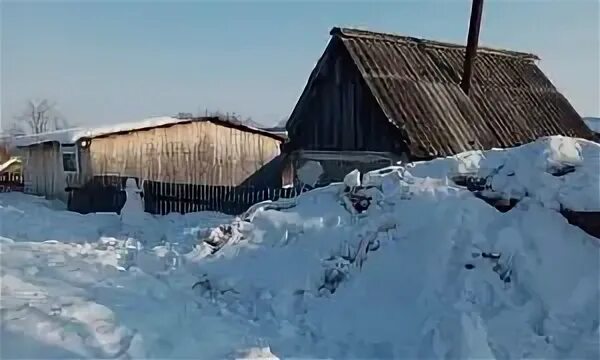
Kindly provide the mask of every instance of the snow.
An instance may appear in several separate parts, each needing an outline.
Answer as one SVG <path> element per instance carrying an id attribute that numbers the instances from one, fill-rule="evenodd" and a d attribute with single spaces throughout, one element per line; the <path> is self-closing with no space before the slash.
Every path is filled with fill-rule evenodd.
<path id="1" fill-rule="evenodd" d="M 579 193 L 590 194 L 595 190 L 591 175 L 598 146 L 584 141 L 557 137 L 509 150 L 462 154 L 456 157 L 374 171 L 360 177 L 354 172 L 352 186 L 339 183 L 304 193 L 297 198 L 258 204 L 238 218 L 212 213 L 144 217 L 137 225 L 123 224 L 117 214 L 72 214 L 45 200 L 16 193 L 0 194 L 0 246 L 2 286 L 1 356 L 27 358 L 407 358 L 599 358 L 600 241 L 568 223 L 543 195 L 578 205 L 588 204 Z M 499 189 L 527 187 L 515 209 L 503 214 L 452 182 L 452 175 L 488 173 L 515 181 Z M 562 179 L 560 186 L 534 177 L 568 165 L 576 171 L 552 178 Z M 516 172 L 511 176 L 492 171 L 500 163 Z M 366 198 L 370 199 L 368 209 L 350 211 Z M 550 193 L 568 191 L 575 199 Z M 533 184 L 546 187 L 531 192 Z"/>
<path id="2" fill-rule="evenodd" d="M 351 188 L 357 187 L 361 185 L 360 174 L 360 172 L 356 169 L 346 175 L 343 180 L 344 185 Z"/>
<path id="3" fill-rule="evenodd" d="M 36 144 L 47 142 L 57 142 L 61 144 L 73 144 L 79 139 L 80 135 L 84 129 L 82 128 L 69 128 L 71 129 L 66 129 L 47 132 L 36 134 L 16 136 L 12 143 L 15 146 L 20 147 L 24 147 Z"/>
<path id="4" fill-rule="evenodd" d="M 191 119 L 183 119 L 163 116 L 161 117 L 154 117 L 132 122 L 127 122 L 88 129 L 86 129 L 78 134 L 78 138 L 87 137 L 91 138 L 95 137 L 119 132 L 123 132 L 156 127 L 175 124 L 182 122 L 189 122 Z"/>
<path id="5" fill-rule="evenodd" d="M 57 142 L 61 144 L 75 144 L 79 139 L 86 138 L 92 138 L 115 133 L 126 132 L 163 126 L 189 122 L 194 120 L 187 118 L 177 118 L 165 116 L 159 116 L 131 122 L 126 122 L 117 124 L 91 128 L 75 128 L 48 132 L 32 135 L 17 136 L 14 141 L 15 146 L 23 147 L 46 142 Z M 269 132 L 264 130 L 250 126 L 244 125 L 246 128 L 267 133 Z"/>
<path id="6" fill-rule="evenodd" d="M 15 164 L 20 164 L 21 162 L 21 160 L 17 158 L 11 158 L 5 162 L 0 164 L 0 174 L 2 173 L 12 165 Z"/>
<path id="7" fill-rule="evenodd" d="M 437 159 L 429 162 L 413 163 L 405 168 L 409 173 L 417 177 L 450 178 L 460 175 L 469 175 L 487 179 L 491 191 L 502 197 L 520 199 L 526 196 L 534 199 L 546 207 L 555 209 L 566 208 L 576 211 L 600 211 L 600 144 L 589 141 L 558 136 L 541 138 L 533 143 L 514 148 L 509 151 L 498 149 L 483 152 L 479 151 L 472 151 L 446 158 Z M 566 169 L 568 173 L 560 175 Z M 570 167 L 574 172 L 568 172 Z"/>
<path id="8" fill-rule="evenodd" d="M 120 214 L 122 224 L 134 229 L 137 227 L 143 227 L 147 220 L 145 219 L 150 216 L 144 212 L 144 205 L 140 194 L 141 190 L 137 187 L 136 180 L 132 178 L 127 179 L 125 188 L 126 200 Z"/>
<path id="9" fill-rule="evenodd" d="M 16 146 L 23 147 L 45 142 L 57 142 L 61 144 L 73 144 L 82 138 L 91 138 L 104 135 L 120 132 L 132 131 L 142 129 L 162 126 L 184 122 L 188 122 L 191 120 L 162 116 L 164 117 L 154 117 L 132 122 L 128 122 L 92 128 L 76 128 L 47 132 L 39 134 L 21 136 L 15 137 L 15 142 Z"/>
<path id="10" fill-rule="evenodd" d="M 299 181 L 303 184 L 310 185 L 308 186 L 314 187 L 324 172 L 323 168 L 319 162 L 309 160 L 304 163 L 297 171 L 297 177 Z"/>

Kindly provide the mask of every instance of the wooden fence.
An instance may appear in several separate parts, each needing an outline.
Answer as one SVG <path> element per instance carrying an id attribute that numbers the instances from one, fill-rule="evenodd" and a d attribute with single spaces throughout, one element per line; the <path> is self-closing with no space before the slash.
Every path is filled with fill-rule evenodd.
<path id="1" fill-rule="evenodd" d="M 24 187 L 22 175 L 17 173 L 4 173 L 0 175 L 0 192 L 6 192 L 17 191 L 22 192 Z"/>
<path id="2" fill-rule="evenodd" d="M 291 198 L 297 196 L 302 190 L 298 188 L 272 188 L 245 186 L 217 186 L 169 183 L 145 181 L 143 187 L 145 211 L 154 214 L 164 215 L 172 212 L 183 213 L 202 211 L 216 211 L 233 215 L 241 214 L 254 204 L 268 200 L 276 200 L 280 198 Z"/>
<path id="3" fill-rule="evenodd" d="M 185 213 L 203 211 L 215 211 L 233 215 L 241 214 L 254 204 L 267 200 L 276 200 L 280 198 L 293 198 L 303 191 L 299 188 L 276 188 L 245 186 L 216 186 L 143 181 L 143 193 L 144 210 L 150 214 L 164 215 L 171 213 Z M 80 188 L 71 188 L 68 203 L 69 210 L 85 214 L 95 212 L 120 212 L 126 200 L 125 189 L 126 177 L 112 176 L 93 177 L 93 179 Z"/>
<path id="4" fill-rule="evenodd" d="M 81 187 L 75 188 L 69 188 L 68 210 L 78 212 L 84 214 L 96 212 L 115 212 L 119 214 L 126 201 L 126 196 L 124 189 L 126 178 L 118 176 L 96 176 Z"/>

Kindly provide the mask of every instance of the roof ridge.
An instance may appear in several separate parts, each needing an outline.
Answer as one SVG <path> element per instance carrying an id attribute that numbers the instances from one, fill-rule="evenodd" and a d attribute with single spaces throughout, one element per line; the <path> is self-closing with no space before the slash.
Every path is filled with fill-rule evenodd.
<path id="1" fill-rule="evenodd" d="M 433 47 L 452 49 L 463 49 L 467 46 L 459 44 L 414 37 L 390 33 L 353 28 L 339 27 L 333 27 L 330 32 L 330 35 L 345 38 L 361 38 L 379 41 L 387 41 L 405 43 L 411 43 Z M 536 54 L 488 47 L 480 46 L 477 50 L 485 53 L 521 58 L 528 60 L 538 60 L 540 59 Z"/>

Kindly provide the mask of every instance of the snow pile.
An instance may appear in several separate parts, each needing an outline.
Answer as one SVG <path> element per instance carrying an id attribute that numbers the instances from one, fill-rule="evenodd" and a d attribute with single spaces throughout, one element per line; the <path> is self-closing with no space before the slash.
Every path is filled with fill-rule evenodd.
<path id="1" fill-rule="evenodd" d="M 0 235 L 18 241 L 42 242 L 52 240 L 71 243 L 82 243 L 96 242 L 103 237 L 117 237 L 138 236 L 151 246 L 166 242 L 177 244 L 185 251 L 189 251 L 196 243 L 198 237 L 210 232 L 212 228 L 231 218 L 226 215 L 214 212 L 191 213 L 183 215 L 171 214 L 162 217 L 145 214 L 145 222 L 139 223 L 137 227 L 122 223 L 119 215 L 112 213 L 81 214 L 65 210 L 65 205 L 61 202 L 48 201 L 42 197 L 32 196 L 17 192 L 3 193 L 0 199 Z"/>
<path id="2" fill-rule="evenodd" d="M 282 357 L 357 358 L 597 358 L 600 346 L 598 320 L 600 250 L 598 241 L 567 222 L 542 195 L 561 200 L 574 208 L 594 207 L 590 194 L 596 190 L 595 173 L 598 145 L 583 141 L 560 138 L 550 138 L 515 150 L 463 155 L 408 167 L 384 169 L 366 174 L 361 181 L 356 173 L 349 174 L 344 184 L 337 184 L 301 195 L 294 207 L 279 211 L 273 209 L 278 204 L 268 204 L 268 210 L 252 209 L 252 222 L 236 226 L 242 230 L 242 240 L 226 244 L 214 255 L 198 261 L 193 270 L 199 278 L 195 288 L 203 299 L 223 307 L 224 311 L 260 324 L 259 334 L 268 341 L 275 354 Z M 510 194 L 523 187 L 529 190 L 518 194 L 522 199 L 515 209 L 505 214 L 500 213 L 463 188 L 452 184 L 447 175 L 487 173 L 496 176 L 494 180 L 512 178 L 500 188 Z M 549 173 L 574 166 L 576 171 L 559 176 Z M 370 206 L 365 210 L 357 210 L 363 199 L 368 199 Z M 422 178 L 411 175 L 420 171 L 437 177 Z M 492 171 L 503 165 L 516 173 Z M 548 177 L 539 181 L 534 174 Z M 561 179 L 554 184 L 546 179 Z"/>
<path id="3" fill-rule="evenodd" d="M 262 324 L 264 335 L 277 356 L 332 358 L 491 358 L 552 357 L 593 358 L 598 355 L 598 243 L 580 230 L 571 226 L 557 213 L 531 201 L 524 201 L 513 211 L 503 215 L 465 191 L 407 178 L 397 197 L 373 204 L 366 212 L 353 216 L 337 201 L 341 187 L 329 187 L 303 195 L 295 208 L 281 212 L 270 210 L 257 213 L 244 241 L 232 246 L 224 246 L 214 259 L 198 263 L 198 271 L 210 290 L 199 294 L 226 307 L 227 311 Z"/>
<path id="4" fill-rule="evenodd" d="M 425 162 L 411 164 L 405 169 L 415 176 L 440 178 L 466 175 L 485 180 L 487 190 L 501 197 L 519 199 L 526 197 L 532 198 L 549 208 L 558 209 L 562 207 L 577 211 L 600 211 L 600 144 L 584 140 L 556 136 L 541 139 L 533 143 L 514 148 L 509 151 L 497 149 L 485 152 L 477 151 L 467 152 L 456 156 Z"/>
<path id="5" fill-rule="evenodd" d="M 396 166 L 362 175 L 354 171 L 341 183 L 307 192 L 297 198 L 259 204 L 234 221 L 214 214 L 171 215 L 162 218 L 146 217 L 141 226 L 122 226 L 117 215 L 72 216 L 38 199 L 22 195 L 0 194 L 0 216 L 11 216 L 11 225 L 0 228 L 2 265 L 2 357 L 235 358 L 599 358 L 599 290 L 600 242 L 567 222 L 547 199 L 557 199 L 582 208 L 593 204 L 579 194 L 594 191 L 591 157 L 599 151 L 587 142 L 552 137 L 514 150 L 467 154 L 402 168 Z M 474 174 L 492 174 L 487 180 L 512 179 L 494 192 L 526 188 L 514 210 L 502 214 L 451 180 L 456 174 Z M 39 225 L 15 215 L 15 209 L 43 217 Z M 45 224 L 63 222 L 63 234 Z M 73 237 L 69 232 L 79 227 L 91 228 Z M 492 170 L 503 164 L 515 174 Z M 552 177 L 536 180 L 526 172 Z M 46 240 L 51 232 L 58 242 L 32 242 Z M 556 169 L 563 171 L 570 166 L 567 174 L 551 175 Z M 18 231 L 12 227 L 23 225 L 29 227 Z"/>
<path id="6" fill-rule="evenodd" d="M 0 330 L 0 358 L 136 358 L 209 357 L 216 358 L 231 350 L 232 341 L 219 345 L 213 333 L 221 331 L 240 339 L 244 338 L 240 324 L 231 325 L 216 315 L 201 314 L 190 285 L 197 280 L 189 275 L 169 276 L 186 262 L 185 255 L 192 254 L 198 240 L 219 224 L 229 221 L 229 216 L 211 212 L 146 218 L 135 230 L 129 224 L 122 224 L 117 214 L 94 214 L 82 215 L 67 211 L 44 199 L 19 193 L 2 193 L 0 197 L 0 260 L 2 326 Z M 204 329 L 198 327 L 197 320 L 201 315 Z M 180 332 L 195 334 L 182 337 Z M 250 346 L 240 342 L 241 348 Z"/>

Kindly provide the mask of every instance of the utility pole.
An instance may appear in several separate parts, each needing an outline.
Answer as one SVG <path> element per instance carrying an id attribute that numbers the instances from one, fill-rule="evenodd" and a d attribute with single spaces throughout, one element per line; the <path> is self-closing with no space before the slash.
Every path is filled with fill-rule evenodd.
<path id="1" fill-rule="evenodd" d="M 480 29 L 484 0 L 473 0 L 470 19 L 467 42 L 461 86 L 465 94 L 469 94 L 471 78 L 472 77 L 473 65 L 476 58 Z"/>

